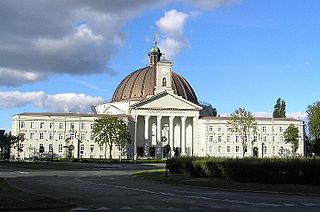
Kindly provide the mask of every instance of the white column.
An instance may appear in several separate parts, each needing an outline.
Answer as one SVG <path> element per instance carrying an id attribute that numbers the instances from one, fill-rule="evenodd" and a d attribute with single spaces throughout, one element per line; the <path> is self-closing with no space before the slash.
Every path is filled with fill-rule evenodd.
<path id="1" fill-rule="evenodd" d="M 172 150 L 173 150 L 174 146 L 174 142 L 173 131 L 173 124 L 174 116 L 170 116 L 169 119 L 169 144 Z"/>
<path id="2" fill-rule="evenodd" d="M 144 132 L 145 130 L 144 135 L 145 140 L 148 140 L 149 130 L 149 120 L 150 116 L 145 116 L 145 127 Z"/>
<path id="3" fill-rule="evenodd" d="M 163 142 L 161 140 L 161 122 L 162 116 L 157 116 L 157 135 L 156 139 L 157 137 L 157 142 L 159 143 Z"/>
<path id="4" fill-rule="evenodd" d="M 193 123 L 192 130 L 193 128 L 192 134 L 193 132 L 192 140 L 191 153 L 192 157 L 194 154 L 194 150 L 196 149 L 194 149 L 196 141 L 196 128 L 198 117 L 193 117 Z"/>
<path id="5" fill-rule="evenodd" d="M 186 129 L 185 125 L 186 119 L 188 117 L 181 117 L 181 155 L 185 155 L 186 151 L 185 153 L 186 147 Z"/>
<path id="6" fill-rule="evenodd" d="M 134 141 L 133 150 L 134 160 L 138 159 L 137 158 L 137 125 L 138 115 L 135 115 L 134 118 Z"/>

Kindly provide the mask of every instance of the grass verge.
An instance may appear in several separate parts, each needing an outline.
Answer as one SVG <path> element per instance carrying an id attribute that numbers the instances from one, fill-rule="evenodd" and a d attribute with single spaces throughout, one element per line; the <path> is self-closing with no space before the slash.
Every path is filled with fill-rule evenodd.
<path id="1" fill-rule="evenodd" d="M 74 205 L 61 201 L 53 199 L 50 199 L 46 197 L 36 195 L 23 192 L 17 189 L 13 188 L 2 178 L 0 178 L 0 210 L 3 211 L 8 211 L 23 210 L 27 211 L 34 210 L 57 209 L 61 209 L 65 208 L 65 209 L 73 207 Z"/>
<path id="2" fill-rule="evenodd" d="M 295 194 L 314 195 L 320 195 L 320 187 L 318 186 L 307 185 L 291 184 L 269 184 L 251 183 L 247 183 L 232 181 L 220 178 L 210 178 L 190 177 L 185 175 L 179 174 L 168 174 L 168 177 L 165 176 L 165 172 L 162 168 L 161 170 L 157 169 L 158 170 L 150 170 L 136 173 L 136 175 L 144 178 L 149 180 L 158 181 L 165 183 L 179 185 L 188 185 L 197 186 L 208 187 L 220 190 L 240 191 L 261 192 L 271 192 Z"/>

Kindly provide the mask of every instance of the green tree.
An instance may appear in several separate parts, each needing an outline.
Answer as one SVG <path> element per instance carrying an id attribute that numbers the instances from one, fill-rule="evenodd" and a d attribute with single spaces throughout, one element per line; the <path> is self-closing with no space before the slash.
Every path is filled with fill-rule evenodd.
<path id="1" fill-rule="evenodd" d="M 115 133 L 116 137 L 115 144 L 117 147 L 119 151 L 119 158 L 121 162 L 123 152 L 127 149 L 127 147 L 131 142 L 131 137 L 128 128 L 127 124 L 123 121 L 123 120 L 119 119 L 118 120 L 116 123 L 116 129 L 115 127 L 116 135 Z"/>
<path id="2" fill-rule="evenodd" d="M 310 137 L 312 144 L 313 148 L 313 153 L 317 154 L 315 155 L 320 155 L 320 101 L 317 101 L 311 105 L 308 106 L 306 111 L 308 118 L 309 137 Z"/>
<path id="3" fill-rule="evenodd" d="M 273 118 L 286 118 L 286 105 L 285 101 L 280 98 L 278 98 L 274 107 L 273 116 Z"/>
<path id="4" fill-rule="evenodd" d="M 298 127 L 294 127 L 296 126 L 292 124 L 290 124 L 287 129 L 286 129 L 284 133 L 285 143 L 287 143 L 291 144 L 293 153 L 295 154 L 299 146 L 299 132 Z"/>
<path id="5" fill-rule="evenodd" d="M 10 157 L 11 149 L 14 145 L 18 143 L 18 142 L 21 138 L 21 135 L 15 136 L 11 135 L 11 133 L 4 133 L 4 134 L 0 136 L 0 158 L 9 161 Z M 18 151 L 22 151 L 21 150 L 18 146 Z"/>
<path id="6" fill-rule="evenodd" d="M 118 147 L 119 151 L 126 147 L 126 146 L 130 141 L 129 136 L 128 129 L 124 121 L 116 117 L 108 116 L 106 116 L 95 120 L 95 122 L 92 131 L 93 133 L 95 138 L 95 142 L 101 145 L 109 146 L 109 159 L 112 159 L 112 154 L 113 146 L 115 145 Z M 107 148 L 105 148 L 105 159 L 106 157 L 107 153 Z"/>
<path id="7" fill-rule="evenodd" d="M 232 113 L 230 118 L 228 121 L 227 125 L 229 130 L 233 133 L 238 133 L 240 136 L 242 144 L 243 153 L 243 157 L 244 157 L 246 150 L 247 152 L 248 142 L 250 138 L 250 134 L 256 134 L 257 126 L 254 116 L 243 108 L 239 108 Z"/>

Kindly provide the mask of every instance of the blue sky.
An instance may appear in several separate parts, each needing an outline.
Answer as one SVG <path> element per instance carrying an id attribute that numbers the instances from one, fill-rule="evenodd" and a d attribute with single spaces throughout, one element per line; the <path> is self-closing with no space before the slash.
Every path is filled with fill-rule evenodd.
<path id="1" fill-rule="evenodd" d="M 156 1 L 122 1 L 101 3 L 79 2 L 75 5 L 71 2 L 58 1 L 39 4 L 38 0 L 29 0 L 22 3 L 18 1 L 4 1 L 0 2 L 1 25 L 0 38 L 2 42 L 0 49 L 0 129 L 11 130 L 11 116 L 20 112 L 69 111 L 88 112 L 90 104 L 110 99 L 115 88 L 126 75 L 147 64 L 147 54 L 153 43 L 153 32 L 157 33 L 159 46 L 173 63 L 174 70 L 186 78 L 193 87 L 199 100 L 211 103 L 223 115 L 230 113 L 239 107 L 243 107 L 259 116 L 269 116 L 278 97 L 286 100 L 288 116 L 304 118 L 306 107 L 319 99 L 320 92 L 319 88 L 320 81 L 319 62 L 320 48 L 320 19 L 319 15 L 320 1 L 285 0 L 251 1 L 214 0 Z M 171 46 L 169 40 L 175 43 Z"/>

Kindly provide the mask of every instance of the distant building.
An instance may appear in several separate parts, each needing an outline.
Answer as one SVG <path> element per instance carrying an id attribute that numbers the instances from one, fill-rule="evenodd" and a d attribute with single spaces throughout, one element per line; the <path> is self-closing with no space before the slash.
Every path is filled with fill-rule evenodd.
<path id="1" fill-rule="evenodd" d="M 114 92 L 111 102 L 92 106 L 92 114 L 62 113 L 23 113 L 12 116 L 12 134 L 25 133 L 25 139 L 23 143 L 23 153 L 14 152 L 14 156 L 26 159 L 39 155 L 40 145 L 45 148 L 44 154 L 51 155 L 55 157 L 96 158 L 105 158 L 105 147 L 95 143 L 91 130 L 95 119 L 105 115 L 118 116 L 124 119 L 128 124 L 133 142 L 124 156 L 130 158 L 165 158 L 164 146 L 170 145 L 171 150 L 169 154 L 182 155 L 211 156 L 242 157 L 242 147 L 239 135 L 231 133 L 226 126 L 229 117 L 215 117 L 215 109 L 209 104 L 200 104 L 192 87 L 184 78 L 172 70 L 172 63 L 165 59 L 161 59 L 161 52 L 156 43 L 149 53 L 150 62 L 146 67 L 136 70 L 123 79 Z M 285 143 L 283 133 L 291 123 L 299 128 L 299 147 L 297 153 L 304 156 L 304 124 L 302 120 L 290 119 L 262 118 L 256 117 L 258 133 L 249 137 L 248 148 L 244 156 L 271 157 L 292 154 L 291 145 Z M 113 157 L 116 158 L 120 155 L 114 147 Z"/>

